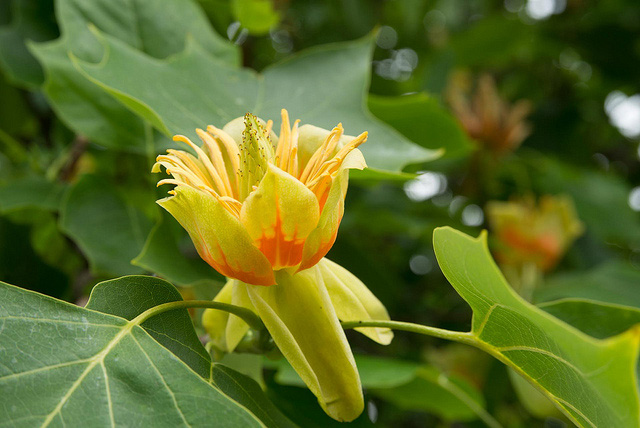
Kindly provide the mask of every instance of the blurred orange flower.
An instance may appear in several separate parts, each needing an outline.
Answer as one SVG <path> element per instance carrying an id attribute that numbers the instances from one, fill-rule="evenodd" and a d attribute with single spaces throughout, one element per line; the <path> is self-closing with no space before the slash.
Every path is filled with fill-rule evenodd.
<path id="1" fill-rule="evenodd" d="M 531 112 L 531 103 L 526 100 L 520 100 L 513 104 L 509 103 L 501 97 L 497 90 L 494 79 L 489 75 L 482 75 L 478 80 L 474 94 L 470 95 L 471 82 L 467 73 L 456 73 L 451 80 L 446 92 L 446 98 L 454 113 L 469 136 L 480 143 L 494 154 L 501 155 L 515 150 L 530 133 L 530 125 L 524 120 Z"/>

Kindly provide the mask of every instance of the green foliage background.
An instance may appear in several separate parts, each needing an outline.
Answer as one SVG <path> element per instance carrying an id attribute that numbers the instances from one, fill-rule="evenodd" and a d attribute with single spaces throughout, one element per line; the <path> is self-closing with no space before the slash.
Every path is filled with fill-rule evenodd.
<path id="1" fill-rule="evenodd" d="M 35 304 L 58 309 L 66 322 L 112 325 L 95 329 L 103 345 L 113 338 L 108 336 L 147 308 L 109 306 L 107 298 L 126 301 L 116 277 L 154 273 L 176 286 L 185 298 L 212 299 L 224 279 L 199 258 L 183 230 L 153 203 L 168 189 L 157 189 L 150 168 L 156 155 L 174 145 L 168 137 L 211 123 L 218 126 L 248 111 L 276 120 L 281 107 L 304 122 L 328 128 L 341 121 L 350 135 L 369 130 L 371 139 L 362 149 L 372 169 L 352 175 L 345 216 L 330 258 L 356 274 L 388 308 L 392 319 L 461 331 L 470 330 L 472 311 L 439 270 L 432 242 L 434 228 L 448 225 L 476 237 L 487 224 L 477 213 L 489 201 L 527 195 L 571 195 L 586 231 L 536 290 L 533 304 L 595 337 L 604 338 L 623 332 L 640 321 L 640 170 L 638 136 L 623 136 L 605 109 L 605 99 L 616 90 L 630 96 L 640 92 L 640 5 L 631 0 L 599 2 L 586 0 L 555 1 L 556 11 L 544 19 L 533 19 L 525 1 L 333 0 L 329 1 L 205 0 L 126 1 L 122 0 L 10 0 L 0 5 L 0 281 L 83 306 L 99 281 L 86 311 L 51 300 Z M 358 361 L 368 404 L 364 414 L 352 425 L 403 426 L 572 426 L 570 421 L 501 364 L 473 348 L 400 332 L 389 347 L 382 347 L 355 334 L 347 334 Z M 210 409 L 198 417 L 207 422 L 239 401 L 251 413 L 236 412 L 228 424 L 332 426 L 287 364 L 248 354 L 226 356 L 222 363 L 248 376 L 212 363 L 209 354 L 181 356 L 179 349 L 199 345 L 183 312 L 180 326 L 140 324 L 116 343 L 135 370 L 152 379 L 144 352 L 176 374 L 165 385 L 176 394 L 201 389 L 198 405 Z M 496 160 L 466 134 L 447 106 L 445 94 L 454 71 L 494 75 L 502 98 L 512 101 L 528 98 L 532 103 L 531 134 L 516 151 Z M 441 179 L 437 194 L 420 201 L 407 197 L 416 172 L 426 171 Z M 181 299 L 169 284 L 155 285 L 131 276 L 160 303 Z M 0 307 L 15 315 L 32 295 L 5 288 Z M 95 361 L 123 371 L 125 364 L 86 355 L 88 367 Z M 178 335 L 172 348 L 153 329 Z M 451 281 L 475 312 L 480 309 Z M 159 423 L 181 420 L 177 412 Z M 0 327 L 0 350 L 8 336 Z M 195 373 L 207 376 L 208 390 Z M 189 364 L 190 372 L 167 349 Z M 100 384 L 100 372 L 87 372 Z M 547 317 L 532 309 L 532 319 Z"/>

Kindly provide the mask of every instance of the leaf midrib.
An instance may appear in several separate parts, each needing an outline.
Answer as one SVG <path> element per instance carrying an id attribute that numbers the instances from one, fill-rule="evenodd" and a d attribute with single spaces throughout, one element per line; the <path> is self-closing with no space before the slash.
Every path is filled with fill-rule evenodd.
<path id="1" fill-rule="evenodd" d="M 55 416 L 60 413 L 64 405 L 75 391 L 82 383 L 87 375 L 93 370 L 97 364 L 104 364 L 104 359 L 109 353 L 133 328 L 136 324 L 128 321 L 122 328 L 107 344 L 99 353 L 86 360 L 91 361 L 85 369 L 63 397 L 55 408 L 47 416 L 41 426 L 41 428 L 46 428 L 52 421 Z M 108 384 L 108 379 L 104 379 Z"/>

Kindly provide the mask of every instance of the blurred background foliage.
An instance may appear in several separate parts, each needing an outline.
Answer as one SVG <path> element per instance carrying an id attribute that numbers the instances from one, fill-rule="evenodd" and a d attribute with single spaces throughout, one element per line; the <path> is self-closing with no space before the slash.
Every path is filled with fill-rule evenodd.
<path id="1" fill-rule="evenodd" d="M 182 287 L 184 298 L 211 298 L 223 279 L 199 259 L 183 231 L 153 203 L 166 189 L 156 189 L 149 162 L 169 144 L 167 139 L 74 69 L 69 54 L 89 62 L 99 62 L 102 50 L 88 23 L 158 59 L 179 53 L 191 37 L 219 60 L 260 71 L 308 47 L 374 36 L 368 97 L 362 100 L 371 113 L 416 144 L 432 150 L 446 149 L 438 160 L 421 163 L 409 161 L 403 173 L 354 176 L 339 237 L 329 256 L 361 278 L 387 307 L 393 319 L 457 330 L 469 329 L 471 311 L 448 284 L 435 262 L 431 241 L 433 228 L 447 224 L 474 235 L 488 227 L 493 251 L 512 285 L 531 301 L 596 336 L 618 332 L 632 320 L 640 320 L 640 148 L 640 4 L 632 0 L 518 0 L 492 1 L 362 0 L 296 1 L 276 0 L 188 1 L 175 18 L 165 12 L 165 30 L 174 44 L 163 44 L 152 34 L 136 33 L 135 23 L 80 13 L 93 2 L 15 0 L 0 2 L 0 280 L 84 305 L 93 284 L 126 274 L 155 273 Z M 349 332 L 369 400 L 367 411 L 354 425 L 406 426 L 480 426 L 497 423 L 507 427 L 564 426 L 568 423 L 499 363 L 469 348 L 402 333 L 385 349 Z M 331 426 L 310 394 L 303 394 L 284 366 L 269 361 L 262 380 L 260 357 L 229 357 L 224 361 L 261 380 L 273 402 L 303 426 Z M 580 298 L 599 302 L 600 315 L 623 304 L 627 322 L 616 331 L 599 329 L 574 306 L 545 301 Z"/>

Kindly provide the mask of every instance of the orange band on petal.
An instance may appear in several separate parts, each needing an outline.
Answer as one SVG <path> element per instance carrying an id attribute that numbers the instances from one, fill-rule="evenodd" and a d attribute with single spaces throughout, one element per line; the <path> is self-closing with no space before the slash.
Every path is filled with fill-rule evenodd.
<path id="1" fill-rule="evenodd" d="M 267 257 L 274 269 L 279 269 L 298 265 L 302 259 L 303 251 L 305 240 L 297 237 L 297 230 L 291 238 L 287 238 L 282 231 L 282 221 L 276 197 L 276 220 L 273 226 L 274 236 L 267 236 L 263 233 L 262 237 L 258 239 L 258 247 L 263 254 Z"/>
<path id="2" fill-rule="evenodd" d="M 275 284 L 275 277 L 272 271 L 265 275 L 261 276 L 251 271 L 245 271 L 234 268 L 229 263 L 220 246 L 218 246 L 221 262 L 216 261 L 212 255 L 208 252 L 206 248 L 197 248 L 197 250 L 203 260 L 204 260 L 221 274 L 229 278 L 234 278 L 246 283 L 255 285 L 268 286 Z"/>
<path id="3" fill-rule="evenodd" d="M 298 272 L 302 270 L 307 269 L 313 266 L 319 262 L 327 254 L 334 244 L 337 238 L 338 231 L 337 227 L 334 232 L 329 241 L 321 243 L 317 250 L 315 254 L 309 258 L 303 261 L 298 269 Z"/>

